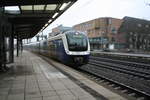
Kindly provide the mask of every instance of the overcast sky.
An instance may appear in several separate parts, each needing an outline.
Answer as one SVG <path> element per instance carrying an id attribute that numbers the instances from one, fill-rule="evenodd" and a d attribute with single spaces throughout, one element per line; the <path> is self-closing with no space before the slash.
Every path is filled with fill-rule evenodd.
<path id="1" fill-rule="evenodd" d="M 53 28 L 61 24 L 62 24 L 65 26 L 72 26 L 76 24 L 77 24 L 90 20 L 101 17 L 111 17 L 118 18 L 122 19 L 125 16 L 127 16 L 139 18 L 150 20 L 150 6 L 148 6 L 148 2 L 150 2 L 150 0 L 79 0 L 64 13 L 50 25 L 44 30 L 44 34 L 50 33 L 52 28 Z"/>

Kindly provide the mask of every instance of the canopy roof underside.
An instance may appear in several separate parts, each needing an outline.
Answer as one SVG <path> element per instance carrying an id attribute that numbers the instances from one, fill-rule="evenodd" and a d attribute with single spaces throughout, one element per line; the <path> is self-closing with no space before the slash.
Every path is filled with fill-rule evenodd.
<path id="1" fill-rule="evenodd" d="M 14 25 L 15 35 L 18 34 L 22 39 L 29 38 L 30 38 L 36 35 L 38 32 L 43 30 L 56 19 L 66 10 L 78 0 L 2 0 L 0 3 L 0 7 L 4 7 L 5 8 L 4 12 L 6 17 L 8 17 L 8 20 Z"/>

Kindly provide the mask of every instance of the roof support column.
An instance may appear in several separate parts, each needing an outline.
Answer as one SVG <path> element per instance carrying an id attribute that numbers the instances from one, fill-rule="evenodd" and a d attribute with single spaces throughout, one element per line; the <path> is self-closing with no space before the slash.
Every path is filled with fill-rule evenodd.
<path id="1" fill-rule="evenodd" d="M 5 41 L 6 43 L 5 39 L 4 26 L 2 26 L 1 40 L 0 42 L 2 42 L 1 45 L 0 50 L 1 48 L 0 52 L 1 50 L 1 55 L 0 53 L 1 58 L 2 66 L 1 64 L 1 69 L 4 71 L 6 71 L 6 49 L 5 45 L 6 47 L 5 43 L 6 45 Z"/>
<path id="2" fill-rule="evenodd" d="M 21 53 L 23 52 L 23 41 L 24 40 L 20 39 L 20 43 Z"/>
<path id="3" fill-rule="evenodd" d="M 16 44 L 17 48 L 16 46 L 17 52 L 16 50 L 17 54 L 16 56 L 18 57 L 19 56 L 19 52 L 21 49 L 21 53 L 23 51 L 23 47 L 22 40 L 18 33 L 17 34 L 17 46 Z"/>
<path id="4" fill-rule="evenodd" d="M 2 36 L 2 32 L 1 19 L 0 20 L 0 71 L 2 69 L 3 63 L 3 59 L 2 52 L 3 54 L 2 49 L 2 43 L 3 45 Z"/>
<path id="5" fill-rule="evenodd" d="M 10 52 L 9 50 L 10 54 L 10 60 L 13 64 L 14 60 L 14 31 L 15 33 L 14 29 L 14 25 L 12 25 L 12 29 L 9 42 L 10 46 Z"/>
<path id="6" fill-rule="evenodd" d="M 19 34 L 17 32 L 17 46 L 16 44 L 17 48 L 16 46 L 17 52 L 16 50 L 17 54 L 16 56 L 18 57 L 19 55 Z"/>

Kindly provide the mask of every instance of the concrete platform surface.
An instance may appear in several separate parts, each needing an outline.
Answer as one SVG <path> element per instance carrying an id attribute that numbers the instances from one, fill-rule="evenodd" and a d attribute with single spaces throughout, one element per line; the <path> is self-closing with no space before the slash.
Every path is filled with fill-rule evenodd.
<path id="1" fill-rule="evenodd" d="M 81 88 L 72 81 L 66 76 L 60 72 L 55 68 L 51 65 L 47 63 L 42 59 L 34 54 L 30 53 L 31 52 L 24 51 L 20 56 L 15 58 L 15 62 L 7 73 L 0 74 L 0 100 L 95 100 L 95 98 L 83 89 Z"/>

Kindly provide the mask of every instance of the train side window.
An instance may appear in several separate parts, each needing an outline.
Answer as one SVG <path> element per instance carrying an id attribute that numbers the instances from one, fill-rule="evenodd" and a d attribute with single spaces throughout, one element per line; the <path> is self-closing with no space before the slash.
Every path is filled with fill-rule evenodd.
<path id="1" fill-rule="evenodd" d="M 43 49 L 46 50 L 47 50 L 47 42 L 45 40 L 43 43 Z"/>
<path id="2" fill-rule="evenodd" d="M 52 50 L 53 50 L 53 42 L 51 41 L 49 41 L 49 49 Z"/>
<path id="3" fill-rule="evenodd" d="M 62 42 L 62 40 L 60 38 L 58 41 L 59 46 L 61 46 Z"/>
<path id="4" fill-rule="evenodd" d="M 61 45 L 61 39 L 59 39 L 55 41 L 56 45 L 56 47 L 60 47 Z"/>
<path id="5" fill-rule="evenodd" d="M 54 41 L 52 41 L 52 50 L 56 49 L 55 48 Z"/>

